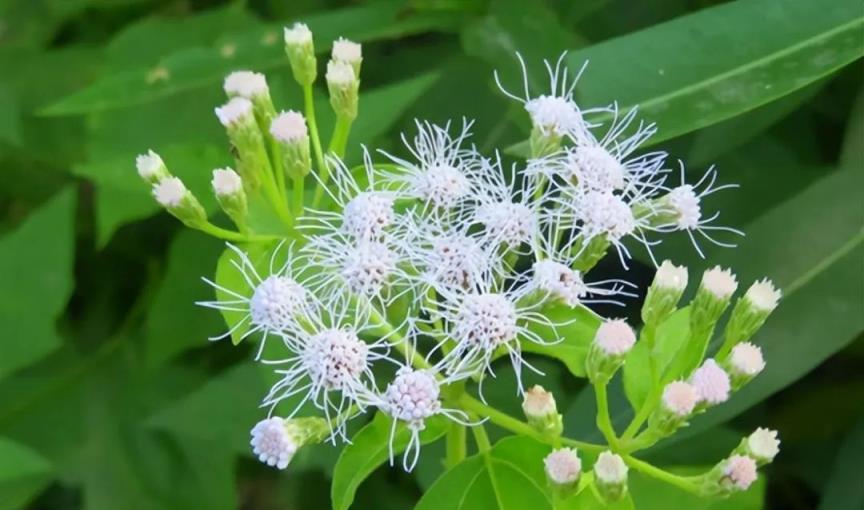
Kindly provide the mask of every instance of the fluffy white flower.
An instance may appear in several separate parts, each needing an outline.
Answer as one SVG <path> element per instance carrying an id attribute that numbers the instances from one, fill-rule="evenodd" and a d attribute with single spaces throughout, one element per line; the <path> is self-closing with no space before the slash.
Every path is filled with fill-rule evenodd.
<path id="1" fill-rule="evenodd" d="M 213 301 L 199 301 L 199 305 L 223 311 L 243 313 L 243 317 L 226 332 L 209 340 L 219 340 L 230 336 L 244 327 L 243 339 L 258 332 L 264 333 L 256 358 L 260 358 L 268 335 L 282 332 L 290 328 L 298 316 L 307 317 L 311 312 L 311 305 L 314 298 L 298 280 L 294 268 L 294 256 L 292 246 L 287 249 L 285 261 L 281 266 L 276 266 L 276 260 L 280 257 L 281 245 L 273 250 L 266 267 L 268 272 L 262 276 L 258 269 L 247 254 L 231 244 L 227 244 L 237 257 L 229 261 L 233 268 L 238 271 L 247 288 L 243 290 L 239 289 L 229 289 L 206 278 L 201 278 L 216 290 L 218 299 Z"/>
<path id="2" fill-rule="evenodd" d="M 228 96 L 238 96 L 251 99 L 257 96 L 269 95 L 269 91 L 265 76 L 263 74 L 249 71 L 236 71 L 231 73 L 225 78 L 223 86 L 224 90 Z"/>
<path id="3" fill-rule="evenodd" d="M 153 187 L 153 195 L 159 204 L 165 207 L 178 207 L 187 193 L 187 189 L 181 180 L 176 177 L 168 177 L 163 179 Z"/>
<path id="4" fill-rule="evenodd" d="M 285 470 L 298 449 L 298 445 L 287 429 L 283 418 L 273 417 L 258 422 L 251 430 L 252 439 L 250 443 L 257 458 L 263 463 L 281 470 Z"/>
<path id="5" fill-rule="evenodd" d="M 761 348 L 749 342 L 745 342 L 735 345 L 731 351 L 729 361 L 730 366 L 735 373 L 751 377 L 758 375 L 765 367 L 765 362 L 762 353 Z"/>
<path id="6" fill-rule="evenodd" d="M 703 362 L 702 366 L 695 371 L 691 377 L 691 384 L 695 387 L 701 401 L 713 405 L 719 404 L 728 400 L 731 387 L 729 375 L 717 364 L 715 360 L 709 358 Z"/>
<path id="7" fill-rule="evenodd" d="M 730 480 L 736 489 L 743 490 L 747 490 L 758 477 L 756 462 L 748 456 L 734 455 L 728 458 L 723 469 L 723 474 Z"/>
<path id="8" fill-rule="evenodd" d="M 692 413 L 699 399 L 698 392 L 694 386 L 684 381 L 673 381 L 665 386 L 662 395 L 661 399 L 664 409 L 680 417 L 685 417 Z"/>
<path id="9" fill-rule="evenodd" d="M 356 79 L 354 69 L 349 63 L 341 61 L 330 60 L 327 65 L 327 69 L 325 77 L 328 84 L 339 87 L 344 87 L 353 84 Z"/>
<path id="10" fill-rule="evenodd" d="M 598 457 L 593 468 L 594 473 L 598 480 L 607 484 L 619 484 L 627 481 L 628 468 L 621 457 L 609 451 L 604 451 Z"/>
<path id="11" fill-rule="evenodd" d="M 284 30 L 284 40 L 286 45 L 293 46 L 303 45 L 312 43 L 312 33 L 306 24 L 297 22 L 291 28 L 285 27 Z"/>
<path id="12" fill-rule="evenodd" d="M 474 198 L 477 202 L 473 220 L 483 225 L 487 241 L 494 246 L 502 244 L 514 250 L 524 243 L 530 243 L 538 233 L 539 221 L 536 208 L 540 202 L 534 197 L 537 184 L 536 179 L 526 177 L 519 186 L 515 181 L 515 176 L 508 181 L 501 166 L 501 161 L 497 157 L 493 160 L 482 160 L 480 164 L 481 170 L 477 177 L 478 190 Z"/>
<path id="13" fill-rule="evenodd" d="M 340 37 L 333 42 L 332 51 L 331 55 L 333 60 L 351 63 L 362 61 L 362 48 L 360 44 L 351 41 Z"/>
<path id="14" fill-rule="evenodd" d="M 781 292 L 775 287 L 771 281 L 766 278 L 758 281 L 751 285 L 744 296 L 758 311 L 769 313 L 775 309 L 781 296 Z"/>
<path id="15" fill-rule="evenodd" d="M 148 180 L 154 177 L 164 165 L 164 163 L 160 156 L 152 150 L 148 150 L 147 154 L 141 154 L 136 157 L 136 167 L 139 175 L 143 178 Z"/>
<path id="16" fill-rule="evenodd" d="M 622 319 L 609 320 L 602 323 L 595 334 L 594 341 L 605 354 L 612 356 L 618 356 L 626 354 L 632 348 L 636 341 L 636 337 L 632 328 Z"/>
<path id="17" fill-rule="evenodd" d="M 686 288 L 688 281 L 688 274 L 686 266 L 677 266 L 668 260 L 664 260 L 658 268 L 655 274 L 654 284 L 663 289 L 670 289 L 678 291 L 682 291 Z"/>
<path id="18" fill-rule="evenodd" d="M 719 265 L 705 271 L 702 278 L 701 287 L 718 299 L 723 300 L 729 299 L 736 290 L 738 284 L 735 276 L 730 269 L 723 269 Z"/>
<path id="19" fill-rule="evenodd" d="M 293 143 L 304 139 L 308 136 L 308 132 L 305 119 L 301 113 L 294 111 L 283 111 L 274 118 L 271 122 L 269 130 L 271 135 L 277 140 L 284 143 Z"/>
<path id="20" fill-rule="evenodd" d="M 771 462 L 779 452 L 780 442 L 777 431 L 764 428 L 758 428 L 746 439 L 746 446 L 748 451 L 757 459 L 764 462 Z"/>
<path id="21" fill-rule="evenodd" d="M 223 126 L 228 127 L 244 122 L 253 120 L 253 105 L 247 98 L 238 96 L 231 99 L 224 105 L 215 109 L 215 112 L 220 122 Z"/>
<path id="22" fill-rule="evenodd" d="M 242 189 L 242 181 L 239 175 L 231 168 L 214 169 L 211 184 L 215 194 L 218 196 L 230 196 L 239 193 Z"/>
<path id="23" fill-rule="evenodd" d="M 582 463 L 575 448 L 563 448 L 555 450 L 545 457 L 544 462 L 545 472 L 550 481 L 557 485 L 567 485 L 575 483 L 579 478 L 581 474 Z"/>

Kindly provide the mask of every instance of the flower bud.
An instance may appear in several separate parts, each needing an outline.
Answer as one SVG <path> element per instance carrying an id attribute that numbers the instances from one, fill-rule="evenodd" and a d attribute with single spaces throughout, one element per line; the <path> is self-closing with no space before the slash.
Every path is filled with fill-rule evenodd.
<path id="1" fill-rule="evenodd" d="M 351 41 L 340 37 L 333 44 L 331 56 L 333 61 L 342 62 L 346 63 L 352 66 L 356 77 L 360 77 L 360 69 L 362 61 L 362 48 L 360 44 Z"/>
<path id="2" fill-rule="evenodd" d="M 327 68 L 326 79 L 330 96 L 331 105 L 337 116 L 350 120 L 356 119 L 357 114 L 359 81 L 351 64 L 344 62 L 332 60 L 328 62 Z"/>
<path id="3" fill-rule="evenodd" d="M 732 385 L 733 389 L 738 389 L 751 380 L 763 370 L 765 366 L 765 362 L 760 348 L 749 342 L 744 342 L 734 346 L 728 358 L 724 363 L 724 367 L 728 372 L 732 381 Z"/>
<path id="4" fill-rule="evenodd" d="M 226 214 L 241 228 L 246 225 L 246 219 L 248 210 L 247 205 L 247 200 L 241 177 L 232 168 L 214 169 L 211 183 L 213 190 L 218 202 Z"/>
<path id="5" fill-rule="evenodd" d="M 705 475 L 701 489 L 704 495 L 726 497 L 734 493 L 747 490 L 758 478 L 757 466 L 756 461 L 748 456 L 735 454 L 717 464 L 712 470 Z"/>
<path id="6" fill-rule="evenodd" d="M 154 185 L 152 191 L 153 195 L 159 204 L 163 206 L 166 210 L 185 224 L 189 226 L 194 226 L 206 222 L 206 213 L 201 205 L 191 192 L 188 190 L 180 179 L 176 177 L 168 177 L 161 180 L 158 184 Z"/>
<path id="7" fill-rule="evenodd" d="M 610 381 L 614 374 L 623 363 L 624 359 L 635 343 L 636 339 L 635 333 L 623 319 L 605 321 L 597 330 L 586 360 L 586 371 L 589 379 L 594 383 L 606 384 Z"/>
<path id="8" fill-rule="evenodd" d="M 285 27 L 284 34 L 285 47 L 295 80 L 302 86 L 309 86 L 315 81 L 317 74 L 317 63 L 315 55 L 312 32 L 309 30 L 308 26 L 302 23 L 295 23 L 291 28 Z"/>
<path id="9" fill-rule="evenodd" d="M 699 394 L 694 386 L 684 381 L 673 381 L 665 386 L 661 398 L 660 405 L 649 418 L 649 428 L 656 435 L 660 437 L 666 437 L 682 426 L 686 424 L 688 419 L 694 411 L 695 407 L 699 400 Z"/>
<path id="10" fill-rule="evenodd" d="M 779 452 L 780 442 L 777 431 L 765 428 L 757 428 L 754 432 L 744 439 L 736 450 L 736 453 L 750 457 L 756 461 L 758 465 L 763 465 L 772 462 Z"/>
<path id="11" fill-rule="evenodd" d="M 299 448 L 307 444 L 320 442 L 327 436 L 328 430 L 327 422 L 320 418 L 308 418 L 286 419 L 278 417 L 273 417 L 258 422 L 251 430 L 252 438 L 250 442 L 254 453 L 261 462 L 281 470 L 286 468 Z"/>
<path id="12" fill-rule="evenodd" d="M 764 323 L 767 318 L 776 307 L 782 293 L 775 288 L 770 280 L 764 279 L 754 283 L 747 291 L 744 297 L 740 298 L 736 303 L 726 326 L 724 343 L 733 345 L 743 341 L 749 340 Z"/>
<path id="13" fill-rule="evenodd" d="M 283 164 L 286 174 L 293 179 L 300 179 L 309 173 L 311 168 L 310 147 L 310 141 L 305 120 L 302 114 L 294 111 L 282 112 L 274 118 L 270 126 L 270 133 L 280 146 L 283 160 Z"/>
<path id="14" fill-rule="evenodd" d="M 729 375 L 718 365 L 714 359 L 708 359 L 692 374 L 690 382 L 695 388 L 699 397 L 699 403 L 708 406 L 716 405 L 724 402 L 728 400 L 731 388 L 731 383 Z"/>
<path id="15" fill-rule="evenodd" d="M 690 319 L 691 329 L 695 332 L 708 332 L 712 331 L 716 323 L 727 307 L 731 297 L 737 288 L 737 280 L 730 270 L 717 266 L 704 272 L 700 286 L 691 305 L 691 315 Z"/>
<path id="16" fill-rule="evenodd" d="M 246 190 L 250 192 L 256 190 L 261 181 L 261 176 L 270 171 L 270 162 L 261 132 L 256 122 L 253 105 L 250 100 L 239 96 L 231 99 L 224 105 L 215 109 L 216 114 L 220 121 L 225 127 L 230 141 L 234 149 L 238 170 Z"/>
<path id="17" fill-rule="evenodd" d="M 541 385 L 536 385 L 525 392 L 522 407 L 524 413 L 529 424 L 542 433 L 554 436 L 560 436 L 563 430 L 563 424 L 562 417 L 557 411 L 557 407 L 553 394 L 547 391 Z"/>
<path id="18" fill-rule="evenodd" d="M 576 490 L 581 474 L 581 461 L 575 448 L 562 448 L 553 451 L 544 458 L 544 468 L 549 484 L 555 492 L 564 497 L 571 494 Z"/>
<path id="19" fill-rule="evenodd" d="M 612 502 L 620 500 L 627 493 L 627 488 L 628 468 L 621 457 L 609 451 L 603 451 L 598 457 L 593 469 L 597 488 L 604 499 L 608 502 Z"/>
<path id="20" fill-rule="evenodd" d="M 249 71 L 235 71 L 228 75 L 224 81 L 223 87 L 229 98 L 238 97 L 246 98 L 252 102 L 254 115 L 259 124 L 259 127 L 266 127 L 269 123 L 270 119 L 275 116 L 275 110 L 270 95 L 268 86 L 266 81 L 266 77 L 262 74 Z"/>
<path id="21" fill-rule="evenodd" d="M 673 313 L 687 285 L 688 277 L 687 269 L 683 266 L 676 266 L 666 259 L 657 269 L 653 283 L 648 290 L 641 314 L 644 323 L 649 326 L 656 327 Z"/>
<path id="22" fill-rule="evenodd" d="M 138 155 L 136 159 L 136 166 L 139 176 L 147 182 L 151 184 L 156 184 L 164 178 L 170 177 L 168 170 L 160 156 L 150 149 L 146 154 Z"/>

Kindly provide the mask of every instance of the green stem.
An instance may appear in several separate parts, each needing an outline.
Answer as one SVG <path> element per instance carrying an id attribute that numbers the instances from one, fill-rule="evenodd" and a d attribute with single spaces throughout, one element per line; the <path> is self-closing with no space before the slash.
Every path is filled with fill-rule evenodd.
<path id="1" fill-rule="evenodd" d="M 322 174 L 327 171 L 319 135 L 315 113 L 312 83 L 303 86 L 305 114 L 307 123 L 310 133 L 313 149 L 319 169 Z"/>
<path id="2" fill-rule="evenodd" d="M 346 150 L 348 138 L 353 120 L 343 116 L 337 116 L 337 118 L 329 145 L 328 151 L 333 153 L 340 158 L 344 157 Z"/>
<path id="3" fill-rule="evenodd" d="M 456 423 L 452 423 L 446 435 L 446 457 L 445 464 L 448 469 L 460 463 L 465 459 L 467 452 L 467 434 L 466 427 Z"/>
<path id="4" fill-rule="evenodd" d="M 199 223 L 201 224 L 190 225 L 191 227 L 215 237 L 229 241 L 240 242 L 262 242 L 275 240 L 280 238 L 278 236 L 268 235 L 249 235 L 225 229 L 208 222 Z"/>
<path id="5" fill-rule="evenodd" d="M 611 421 L 608 404 L 607 385 L 604 383 L 597 383 L 592 386 L 594 386 L 597 405 L 597 426 L 603 434 L 610 446 L 614 449 L 618 449 L 618 440 L 613 426 Z"/>
<path id="6" fill-rule="evenodd" d="M 491 443 L 489 439 L 484 426 L 481 424 L 476 426 L 471 427 L 478 449 L 482 453 L 488 451 L 491 447 Z"/>
<path id="7" fill-rule="evenodd" d="M 528 436 L 541 442 L 554 445 L 555 439 L 541 433 L 528 424 L 522 421 L 512 417 L 475 399 L 467 394 L 463 394 L 459 400 L 459 404 L 464 409 L 473 413 L 487 418 L 495 424 L 502 428 L 518 434 Z M 561 438 L 559 442 L 589 451 L 599 452 L 605 449 L 603 446 L 571 439 L 567 438 Z"/>
<path id="8" fill-rule="evenodd" d="M 415 349 L 411 349 L 404 337 L 393 325 L 389 323 L 375 307 L 367 301 L 366 303 L 370 311 L 370 320 L 383 332 L 383 336 L 389 335 L 393 341 L 392 343 L 395 348 L 407 357 L 415 368 L 430 369 L 433 367 Z"/>
<path id="9" fill-rule="evenodd" d="M 633 419 L 626 429 L 621 437 L 622 441 L 628 441 L 634 438 L 636 434 L 648 418 L 655 407 L 661 395 L 662 389 L 661 379 L 653 352 L 656 328 L 653 326 L 646 325 L 643 329 L 641 335 L 640 342 L 645 342 L 649 347 L 649 355 L 648 359 L 651 378 L 651 389 L 642 405 Z"/>
<path id="10" fill-rule="evenodd" d="M 298 218 L 304 213 L 305 191 L 305 177 L 299 177 L 293 180 L 293 199 L 292 197 L 295 217 Z"/>
<path id="11" fill-rule="evenodd" d="M 626 464 L 635 469 L 649 476 L 679 488 L 683 490 L 696 495 L 700 495 L 699 488 L 694 478 L 690 477 L 685 477 L 673 474 L 626 454 L 623 458 Z"/>

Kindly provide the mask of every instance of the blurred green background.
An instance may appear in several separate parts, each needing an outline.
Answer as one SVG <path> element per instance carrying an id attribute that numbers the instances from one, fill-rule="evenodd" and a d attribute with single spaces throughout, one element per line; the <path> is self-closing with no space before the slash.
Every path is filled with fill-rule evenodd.
<path id="1" fill-rule="evenodd" d="M 493 68 L 513 90 L 521 86 L 515 50 L 526 56 L 535 93 L 549 90 L 541 60 L 571 49 L 571 62 L 591 61 L 576 94 L 583 104 L 642 105 L 642 116 L 659 124 L 657 143 L 688 163 L 692 176 L 716 163 L 723 182 L 741 182 L 741 189 L 712 196 L 706 209 L 720 208 L 722 222 L 748 232 L 737 250 L 708 249 L 709 261 L 698 259 L 686 238 L 664 241 L 659 254 L 691 265 L 691 276 L 714 262 L 732 266 L 745 284 L 765 274 L 784 290 L 784 301 L 757 337 L 768 359 L 767 371 L 728 403 L 699 418 L 682 434 L 648 452 L 648 459 L 664 466 L 713 464 L 757 425 L 779 429 L 783 452 L 766 471 L 767 482 L 735 509 L 864 509 L 864 246 L 864 68 L 864 7 L 859 0 L 673 0 L 638 2 L 631 0 L 393 0 L 362 2 L 295 0 L 0 0 L 0 425 L 0 509 L 328 509 L 329 477 L 338 449 L 326 446 L 304 449 L 286 473 L 267 469 L 250 456 L 247 431 L 264 414 L 256 406 L 266 387 L 265 373 L 251 362 L 251 346 L 206 342 L 223 327 L 217 314 L 193 306 L 210 292 L 198 277 L 212 274 L 221 243 L 184 229 L 158 208 L 134 172 L 134 156 L 153 147 L 213 212 L 216 204 L 208 196 L 210 169 L 230 163 L 225 136 L 212 111 L 222 101 L 221 78 L 232 69 L 266 71 L 277 108 L 301 107 L 282 47 L 280 26 L 301 19 L 311 26 L 322 54 L 337 35 L 364 42 L 361 112 L 350 142 L 354 159 L 361 142 L 398 151 L 398 131 L 411 129 L 412 119 L 476 119 L 474 142 L 484 151 L 507 147 L 527 137 L 525 112 L 494 89 Z M 416 477 L 382 467 L 360 487 L 354 509 L 408 509 L 440 472 L 441 443 L 426 448 Z M 553 361 L 539 361 L 564 413 L 569 435 L 595 439 L 592 398 Z M 671 490 L 636 498 L 640 509 L 729 508 L 724 503 L 696 503 Z M 515 414 L 519 404 L 509 390 L 491 390 L 490 400 Z M 654 271 L 642 262 L 627 277 L 645 287 Z M 623 421 L 629 411 L 619 388 L 612 410 Z M 616 261 L 606 261 L 596 274 L 622 276 Z M 637 316 L 639 302 L 613 314 Z"/>

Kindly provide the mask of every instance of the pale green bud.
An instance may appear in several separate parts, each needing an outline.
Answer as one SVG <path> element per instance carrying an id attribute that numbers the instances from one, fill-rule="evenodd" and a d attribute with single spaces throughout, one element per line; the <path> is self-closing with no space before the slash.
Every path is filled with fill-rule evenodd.
<path id="1" fill-rule="evenodd" d="M 544 470 L 551 489 L 562 497 L 566 497 L 573 494 L 577 489 L 582 472 L 582 463 L 575 448 L 560 448 L 552 452 L 544 458 Z"/>
<path id="2" fill-rule="evenodd" d="M 150 184 L 156 185 L 162 180 L 171 176 L 160 156 L 150 149 L 148 153 L 137 156 L 136 161 L 136 167 L 140 177 Z"/>
<path id="3" fill-rule="evenodd" d="M 759 466 L 771 463 L 779 452 L 780 446 L 780 442 L 777 431 L 765 428 L 758 428 L 741 442 L 734 453 L 748 456 L 755 460 Z"/>
<path id="4" fill-rule="evenodd" d="M 362 45 L 340 37 L 333 44 L 331 55 L 332 61 L 343 62 L 352 66 L 355 76 L 359 78 L 362 61 Z"/>
<path id="5" fill-rule="evenodd" d="M 692 330 L 703 334 L 712 331 L 715 325 L 728 306 L 731 297 L 737 288 L 737 280 L 730 270 L 717 266 L 704 272 L 700 286 L 692 302 L 690 321 Z"/>
<path id="6" fill-rule="evenodd" d="M 661 396 L 660 404 L 649 417 L 649 430 L 657 439 L 671 435 L 679 428 L 687 424 L 688 420 L 693 413 L 699 401 L 699 395 L 697 390 L 692 384 L 682 381 L 673 381 L 665 386 Z"/>
<path id="7" fill-rule="evenodd" d="M 775 308 L 781 296 L 781 292 L 775 288 L 770 280 L 764 279 L 754 283 L 748 290 L 745 295 L 736 302 L 725 330 L 725 341 L 733 345 L 751 338 L 762 325 Z"/>
<path id="8" fill-rule="evenodd" d="M 599 492 L 605 501 L 610 502 L 614 502 L 620 500 L 627 492 L 628 468 L 622 457 L 609 451 L 603 451 L 598 457 L 594 465 L 593 469 L 595 477 L 595 482 Z"/>
<path id="9" fill-rule="evenodd" d="M 295 80 L 301 85 L 306 86 L 310 85 L 315 81 L 317 74 L 317 63 L 315 55 L 312 32 L 309 30 L 308 26 L 302 23 L 295 23 L 291 28 L 285 27 L 284 34 L 285 47 Z"/>
<path id="10" fill-rule="evenodd" d="M 167 177 L 154 186 L 152 192 L 154 197 L 160 205 L 186 225 L 191 226 L 195 226 L 207 221 L 206 213 L 201 205 L 191 192 L 188 190 L 180 179 L 176 177 Z"/>
<path id="11" fill-rule="evenodd" d="M 302 114 L 292 111 L 282 112 L 274 118 L 269 128 L 270 133 L 279 145 L 286 174 L 293 179 L 301 179 L 311 171 L 310 141 L 305 120 Z"/>
<path id="12" fill-rule="evenodd" d="M 251 192 L 257 189 L 261 181 L 261 176 L 270 171 L 270 163 L 262 134 L 256 122 L 252 101 L 242 97 L 234 97 L 224 105 L 215 109 L 216 114 L 220 121 L 225 127 L 235 153 L 237 167 L 247 191 Z"/>
<path id="13" fill-rule="evenodd" d="M 586 359 L 586 372 L 592 383 L 607 384 L 623 363 L 626 356 L 636 342 L 636 336 L 632 329 L 623 319 L 606 321 L 598 328 Z"/>
<path id="14" fill-rule="evenodd" d="M 234 222 L 238 227 L 242 227 L 246 225 L 248 209 L 246 196 L 241 178 L 232 168 L 214 169 L 211 182 L 213 190 L 218 202 L 224 211 Z"/>
<path id="15" fill-rule="evenodd" d="M 715 465 L 713 469 L 704 475 L 700 489 L 703 495 L 710 497 L 727 497 L 735 493 L 747 490 L 758 479 L 757 462 L 749 456 L 735 454 Z"/>
<path id="16" fill-rule="evenodd" d="M 552 436 L 560 436 L 563 430 L 563 421 L 562 416 L 558 413 L 554 396 L 540 385 L 536 385 L 525 392 L 522 404 L 522 408 L 527 420 L 530 425 L 540 432 Z"/>
<path id="17" fill-rule="evenodd" d="M 641 314 L 643 321 L 646 325 L 656 327 L 674 312 L 687 285 L 688 279 L 687 269 L 682 266 L 676 266 L 666 259 L 658 268 L 652 284 L 649 288 L 642 309 Z"/>
<path id="18" fill-rule="evenodd" d="M 359 81 L 351 64 L 332 60 L 328 62 L 327 68 L 326 79 L 330 96 L 331 105 L 337 116 L 351 120 L 355 119 L 357 115 L 358 105 L 358 99 Z"/>

